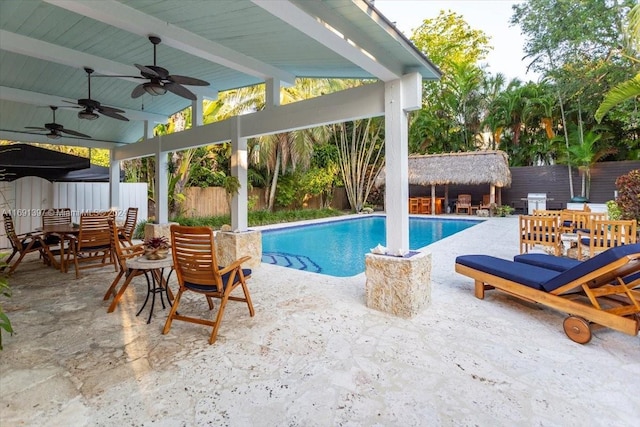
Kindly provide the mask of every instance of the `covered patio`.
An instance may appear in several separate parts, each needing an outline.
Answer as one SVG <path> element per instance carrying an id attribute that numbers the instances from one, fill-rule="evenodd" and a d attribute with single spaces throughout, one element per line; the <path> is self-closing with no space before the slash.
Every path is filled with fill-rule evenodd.
<path id="1" fill-rule="evenodd" d="M 70 282 L 64 274 L 50 274 L 43 282 L 41 265 L 35 258 L 18 268 L 12 281 L 14 294 L 5 307 L 17 333 L 13 337 L 3 333 L 4 350 L 0 354 L 0 425 L 52 426 L 177 425 L 282 426 L 373 425 L 433 426 L 470 425 L 493 426 L 533 425 L 630 427 L 637 425 L 640 409 L 637 403 L 638 378 L 640 374 L 639 339 L 610 329 L 596 330 L 591 343 L 582 346 L 566 338 L 562 328 L 564 314 L 514 299 L 503 293 L 489 293 L 484 301 L 474 298 L 473 281 L 454 272 L 455 256 L 477 252 L 510 259 L 518 250 L 517 218 L 493 218 L 427 247 L 433 260 L 431 305 L 412 320 L 365 308 L 364 277 L 338 278 L 264 264 L 249 282 L 257 316 L 249 317 L 244 304 L 229 304 L 216 344 L 208 346 L 209 328 L 184 322 L 175 323 L 167 335 L 160 334 L 168 310 L 157 305 L 149 325 L 147 308 L 136 318 L 146 292 L 144 277 L 135 278 L 116 311 L 108 315 L 102 296 L 115 273 L 107 267 Z M 189 312 L 208 311 L 203 297 L 182 301 Z"/>

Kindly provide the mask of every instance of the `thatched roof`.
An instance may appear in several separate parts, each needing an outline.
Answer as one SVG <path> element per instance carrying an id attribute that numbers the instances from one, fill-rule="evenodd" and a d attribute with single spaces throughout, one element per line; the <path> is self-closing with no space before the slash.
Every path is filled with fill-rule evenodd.
<path id="1" fill-rule="evenodd" d="M 408 160 L 408 176 L 409 184 L 417 185 L 472 184 L 493 184 L 499 187 L 509 187 L 511 183 L 511 175 L 508 163 L 508 155 L 502 151 L 478 151 L 476 152 L 452 153 L 444 154 L 410 156 Z M 382 186 L 385 181 L 385 170 L 383 169 L 376 180 L 376 186 Z"/>

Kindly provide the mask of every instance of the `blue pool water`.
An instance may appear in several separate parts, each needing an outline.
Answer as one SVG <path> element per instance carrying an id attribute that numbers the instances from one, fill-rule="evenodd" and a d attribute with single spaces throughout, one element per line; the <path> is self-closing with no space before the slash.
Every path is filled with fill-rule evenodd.
<path id="1" fill-rule="evenodd" d="M 386 245 L 385 216 L 367 216 L 323 223 L 288 227 L 271 230 L 263 230 L 262 235 L 263 254 L 262 262 L 339 277 L 352 276 L 363 272 L 365 268 L 364 255 L 378 244 Z M 410 217 L 409 222 L 409 231 L 410 249 L 415 250 L 470 227 L 482 221 L 423 218 Z"/>

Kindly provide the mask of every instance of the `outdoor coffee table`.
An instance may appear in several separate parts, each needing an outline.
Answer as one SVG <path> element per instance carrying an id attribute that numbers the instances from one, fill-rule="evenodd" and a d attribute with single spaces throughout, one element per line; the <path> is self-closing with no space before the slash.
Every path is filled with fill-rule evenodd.
<path id="1" fill-rule="evenodd" d="M 165 309 L 164 295 L 166 294 L 168 304 L 171 305 L 171 300 L 174 298 L 168 285 L 169 279 L 173 271 L 173 260 L 171 256 L 162 259 L 154 260 L 150 260 L 143 256 L 139 257 L 126 260 L 127 267 L 132 270 L 128 276 L 123 286 L 125 289 L 137 272 L 143 272 L 147 280 L 148 289 L 144 303 L 136 315 L 137 316 L 142 312 L 151 296 L 151 305 L 147 324 L 150 323 L 155 304 L 156 294 L 159 294 L 163 309 Z M 169 269 L 166 279 L 164 276 L 165 269 Z M 148 277 L 151 276 L 151 281 Z"/>
<path id="2" fill-rule="evenodd" d="M 563 233 L 559 236 L 562 243 L 563 255 L 568 257 L 577 258 L 577 250 L 573 251 L 575 256 L 572 257 L 570 250 L 578 247 L 578 241 L 579 237 L 577 233 Z"/>

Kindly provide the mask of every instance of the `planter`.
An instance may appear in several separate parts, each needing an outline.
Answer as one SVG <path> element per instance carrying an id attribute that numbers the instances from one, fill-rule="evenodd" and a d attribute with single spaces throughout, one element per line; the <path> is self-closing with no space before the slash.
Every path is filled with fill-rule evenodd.
<path id="1" fill-rule="evenodd" d="M 145 257 L 150 260 L 156 260 L 163 259 L 167 258 L 169 252 L 169 248 L 145 248 Z"/>

